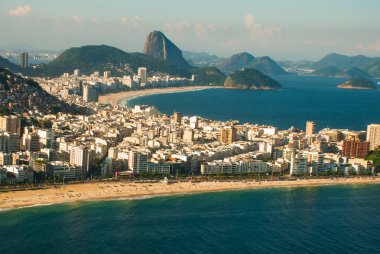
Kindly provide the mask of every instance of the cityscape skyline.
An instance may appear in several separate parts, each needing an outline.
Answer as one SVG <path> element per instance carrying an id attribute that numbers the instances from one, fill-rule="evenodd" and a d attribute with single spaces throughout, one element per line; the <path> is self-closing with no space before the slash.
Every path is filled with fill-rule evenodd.
<path id="1" fill-rule="evenodd" d="M 238 52 L 247 51 L 256 56 L 269 55 L 279 60 L 316 60 L 331 52 L 353 55 L 363 54 L 376 57 L 380 52 L 379 28 L 375 25 L 380 21 L 377 13 L 380 3 L 372 0 L 366 1 L 366 6 L 357 0 L 346 1 L 343 6 L 340 1 L 322 1 L 304 4 L 300 1 L 294 0 L 284 2 L 274 1 L 251 1 L 239 0 L 232 3 L 220 0 L 217 5 L 213 3 L 205 3 L 198 0 L 190 2 L 178 1 L 165 5 L 151 1 L 134 2 L 130 1 L 112 1 L 107 3 L 100 1 L 71 1 L 48 3 L 33 0 L 25 1 L 2 1 L 0 3 L 0 22 L 7 28 L 7 35 L 0 44 L 1 49 L 13 48 L 28 49 L 64 50 L 71 47 L 87 45 L 105 44 L 117 47 L 128 52 L 141 52 L 146 35 L 152 30 L 161 30 L 183 50 L 208 53 L 226 57 Z"/>

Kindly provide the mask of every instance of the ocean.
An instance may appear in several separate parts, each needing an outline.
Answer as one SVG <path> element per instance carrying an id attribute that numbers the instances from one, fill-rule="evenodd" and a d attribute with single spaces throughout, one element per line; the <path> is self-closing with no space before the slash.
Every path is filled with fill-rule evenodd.
<path id="1" fill-rule="evenodd" d="M 0 253 L 26 253 L 30 254 L 53 253 L 233 253 L 378 253 L 380 246 L 378 236 L 380 232 L 380 219 L 378 215 L 380 208 L 380 185 L 356 185 L 286 188 L 274 188 L 245 191 L 234 191 L 175 196 L 164 196 L 138 200 L 96 201 L 64 204 L 20 209 L 0 212 Z"/>
<path id="2" fill-rule="evenodd" d="M 324 128 L 336 128 L 356 130 L 366 130 L 366 126 L 371 123 L 380 123 L 380 90 L 354 90 L 340 89 L 335 87 L 348 79 L 310 76 L 300 76 L 290 75 L 273 77 L 282 84 L 284 89 L 273 91 L 249 91 L 214 89 L 180 93 L 162 94 L 152 95 L 130 99 L 127 103 L 129 107 L 138 104 L 155 105 L 161 112 L 172 115 L 175 110 L 189 116 L 195 115 L 214 120 L 239 120 L 241 124 L 246 122 L 263 125 L 273 125 L 281 129 L 287 129 L 294 126 L 304 130 L 306 121 L 315 121 L 317 130 Z"/>

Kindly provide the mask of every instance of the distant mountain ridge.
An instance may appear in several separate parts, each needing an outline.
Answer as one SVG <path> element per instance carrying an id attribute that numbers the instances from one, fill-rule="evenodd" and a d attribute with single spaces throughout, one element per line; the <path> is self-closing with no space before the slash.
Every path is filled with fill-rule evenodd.
<path id="1" fill-rule="evenodd" d="M 367 73 L 373 77 L 380 77 L 380 57 L 373 57 L 373 58 L 361 55 L 353 56 L 348 56 L 335 53 L 332 53 L 327 55 L 320 60 L 312 64 L 312 68 L 313 68 L 319 71 L 332 66 L 338 69 L 343 70 L 348 70 L 353 68 L 357 68 Z"/>
<path id="2" fill-rule="evenodd" d="M 182 55 L 182 51 L 160 31 L 152 31 L 147 37 L 144 46 L 143 53 L 145 54 L 164 61 L 167 63 L 180 67 L 185 68 L 189 68 L 190 66 L 188 62 L 184 59 Z"/>
<path id="3" fill-rule="evenodd" d="M 274 60 L 267 56 L 254 58 L 254 56 L 246 52 L 241 53 L 233 55 L 222 63 L 217 66 L 224 72 L 228 73 L 246 68 L 252 68 L 256 69 L 260 71 L 266 75 L 281 75 L 288 74 L 282 67 L 277 64 Z"/>
<path id="4" fill-rule="evenodd" d="M 313 72 L 312 74 L 314 75 L 321 76 L 333 77 L 342 78 L 363 78 L 368 79 L 373 78 L 368 73 L 356 67 L 344 70 L 340 70 L 340 69 L 334 66 L 329 66 L 324 68 L 323 68 Z"/>

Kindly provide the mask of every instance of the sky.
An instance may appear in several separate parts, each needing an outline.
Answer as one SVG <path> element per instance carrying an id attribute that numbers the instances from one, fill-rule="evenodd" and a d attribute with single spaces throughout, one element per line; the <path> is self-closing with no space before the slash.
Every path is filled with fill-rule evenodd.
<path id="1" fill-rule="evenodd" d="M 225 57 L 241 52 L 248 52 L 256 56 L 268 55 L 277 60 L 317 60 L 332 52 L 350 55 L 380 56 L 380 0 L 374 0 L 213 0 L 86 0 L 0 0 L 0 22 L 2 30 L 0 41 L 0 49 L 18 48 L 23 49 L 63 50 L 73 47 L 104 44 L 116 47 L 128 52 L 142 52 L 146 36 L 153 30 L 161 31 L 182 50 L 207 53 Z"/>

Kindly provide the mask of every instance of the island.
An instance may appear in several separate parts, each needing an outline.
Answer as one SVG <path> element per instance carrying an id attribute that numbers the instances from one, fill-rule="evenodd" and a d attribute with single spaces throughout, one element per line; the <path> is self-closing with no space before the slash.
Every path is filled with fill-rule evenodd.
<path id="1" fill-rule="evenodd" d="M 224 84 L 224 88 L 228 89 L 251 90 L 271 90 L 278 89 L 282 88 L 281 84 L 257 70 L 255 69 L 248 68 L 246 69 L 240 70 L 233 73 L 227 77 Z"/>
<path id="2" fill-rule="evenodd" d="M 353 78 L 339 85 L 338 84 L 338 88 L 347 89 L 368 90 L 372 90 L 377 89 L 376 85 L 371 81 L 367 79 L 361 78 Z"/>

